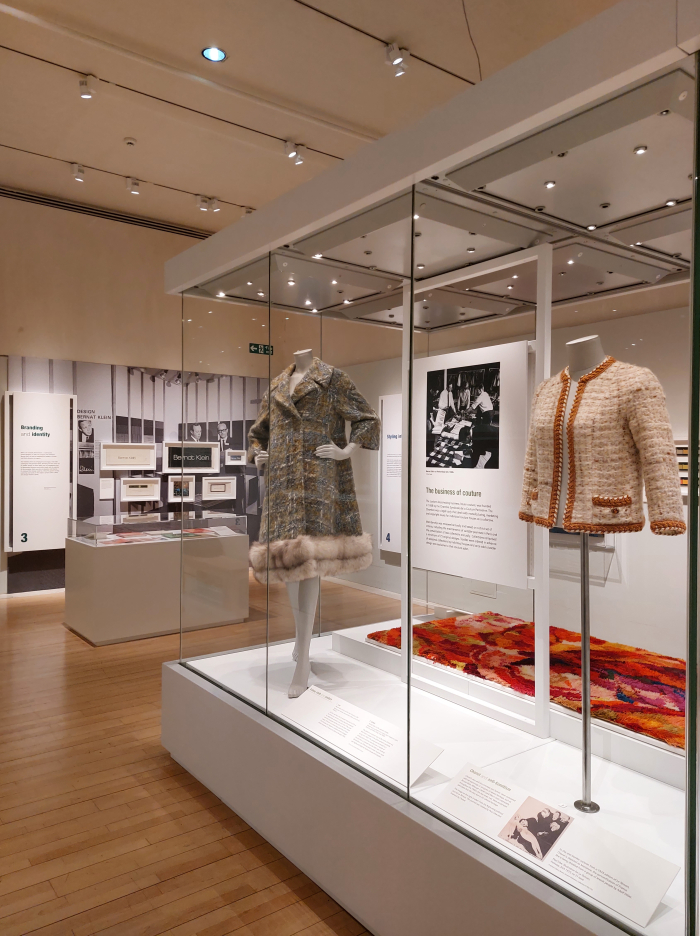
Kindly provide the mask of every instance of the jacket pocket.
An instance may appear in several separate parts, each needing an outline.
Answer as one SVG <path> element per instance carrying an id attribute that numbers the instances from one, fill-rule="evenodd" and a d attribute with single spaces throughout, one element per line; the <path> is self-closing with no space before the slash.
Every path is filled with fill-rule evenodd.
<path id="1" fill-rule="evenodd" d="M 623 523 L 629 521 L 631 515 L 632 499 L 631 495 L 622 495 L 618 496 L 592 496 L 592 519 L 594 524 L 610 524 Z"/>

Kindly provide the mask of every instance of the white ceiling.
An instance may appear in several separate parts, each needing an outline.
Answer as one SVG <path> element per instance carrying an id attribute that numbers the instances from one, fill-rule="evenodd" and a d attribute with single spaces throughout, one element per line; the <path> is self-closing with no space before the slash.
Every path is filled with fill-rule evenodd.
<path id="1" fill-rule="evenodd" d="M 150 0 L 146 3 L 129 0 L 16 0 L 0 10 L 0 185 L 214 232 L 349 155 L 368 142 L 409 123 L 479 79 L 479 69 L 460 0 L 315 0 L 310 4 L 296 0 Z M 484 77 L 614 4 L 614 0 L 464 0 Z M 383 42 L 397 41 L 414 55 L 407 74 L 397 80 L 385 63 Z M 283 153 L 286 138 L 310 147 L 303 165 L 295 166 Z M 94 100 L 79 99 L 78 77 L 90 73 L 100 79 Z M 202 48 L 215 43 L 229 53 L 225 63 L 211 65 L 201 55 Z M 197 210 L 195 194 L 219 197 L 222 210 L 216 214 Z M 141 179 L 140 195 L 131 195 L 124 184 L 127 175 Z M 85 166 L 85 182 L 75 182 L 69 170 L 72 162 Z"/>

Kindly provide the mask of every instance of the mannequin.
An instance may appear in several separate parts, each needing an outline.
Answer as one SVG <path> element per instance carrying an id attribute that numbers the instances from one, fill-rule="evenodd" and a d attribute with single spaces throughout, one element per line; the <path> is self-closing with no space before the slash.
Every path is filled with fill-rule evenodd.
<path id="1" fill-rule="evenodd" d="M 296 664 L 294 675 L 288 691 L 289 698 L 298 698 L 307 689 L 310 672 L 310 646 L 320 588 L 319 576 L 297 582 L 287 582 L 286 586 L 295 622 L 295 641 L 292 657 Z M 289 389 L 291 395 L 313 364 L 313 352 L 311 348 L 294 352 L 294 362 L 295 368 L 289 380 Z M 315 448 L 316 457 L 339 461 L 348 459 L 359 446 L 355 443 L 348 443 L 343 449 L 331 442 Z M 255 458 L 255 464 L 259 471 L 264 471 L 269 461 L 269 452 L 260 452 Z"/>
<path id="2" fill-rule="evenodd" d="M 565 411 L 562 457 L 562 468 L 559 500 L 555 525 L 561 529 L 562 526 L 568 490 L 569 471 L 568 435 L 566 431 L 577 388 L 578 382 L 585 374 L 589 373 L 605 360 L 606 356 L 601 343 L 599 336 L 593 335 L 566 343 L 569 373 L 571 380 Z"/>

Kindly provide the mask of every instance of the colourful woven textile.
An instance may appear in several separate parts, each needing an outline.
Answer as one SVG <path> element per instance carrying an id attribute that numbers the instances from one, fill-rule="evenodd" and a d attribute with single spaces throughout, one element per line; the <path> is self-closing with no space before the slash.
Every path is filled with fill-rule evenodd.
<path id="1" fill-rule="evenodd" d="M 641 649 L 591 638 L 592 715 L 596 718 L 653 738 L 677 748 L 684 748 L 685 661 Z M 413 626 L 413 650 L 414 655 L 534 697 L 534 627 L 532 622 L 488 612 L 462 617 L 431 621 Z M 550 693 L 552 701 L 574 711 L 580 711 L 581 685 L 580 634 L 559 628 L 550 627 Z M 370 633 L 369 640 L 397 649 L 401 646 L 400 628 Z"/>

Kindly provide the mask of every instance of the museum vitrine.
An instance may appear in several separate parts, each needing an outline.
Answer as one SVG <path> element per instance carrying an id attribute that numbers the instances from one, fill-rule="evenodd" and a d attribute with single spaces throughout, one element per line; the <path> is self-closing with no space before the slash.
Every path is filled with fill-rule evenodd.
<path id="1" fill-rule="evenodd" d="M 695 862 L 686 860 L 695 840 L 695 708 L 696 647 L 698 348 L 689 282 L 692 262 L 694 81 L 690 65 L 655 76 L 472 162 L 462 162 L 245 262 L 183 292 L 182 440 L 216 446 L 220 467 L 203 480 L 203 499 L 219 495 L 247 517 L 250 614 L 244 623 L 182 634 L 181 663 L 629 932 L 676 936 L 692 931 L 696 895 Z M 182 609 L 207 598 L 206 568 L 201 566 L 183 589 Z M 183 583 L 189 567 L 188 543 L 182 539 Z"/>

